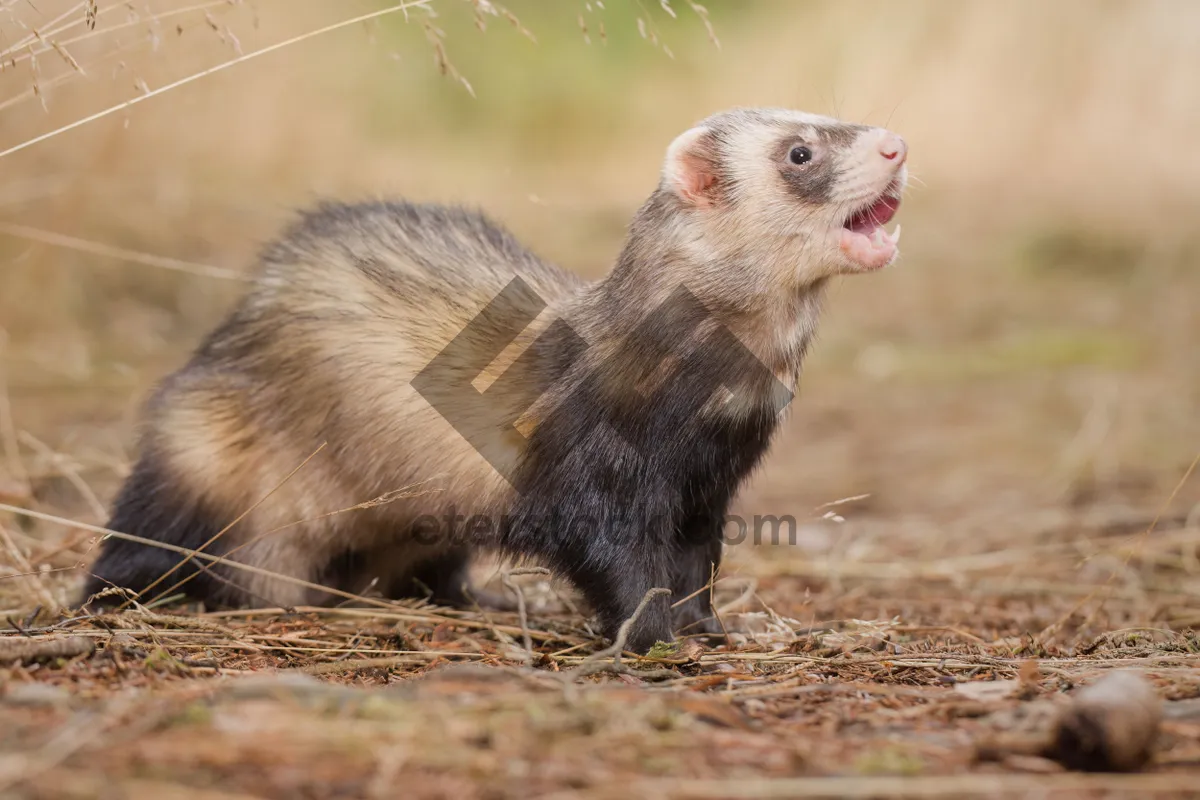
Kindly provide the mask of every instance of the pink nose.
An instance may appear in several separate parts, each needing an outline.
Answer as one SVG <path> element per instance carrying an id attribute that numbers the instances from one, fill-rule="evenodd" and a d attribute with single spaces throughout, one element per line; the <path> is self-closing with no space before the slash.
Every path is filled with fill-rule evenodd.
<path id="1" fill-rule="evenodd" d="M 879 144 L 879 152 L 886 160 L 898 160 L 901 164 L 905 160 L 907 153 L 907 147 L 905 142 L 900 136 L 889 132 L 882 139 Z"/>

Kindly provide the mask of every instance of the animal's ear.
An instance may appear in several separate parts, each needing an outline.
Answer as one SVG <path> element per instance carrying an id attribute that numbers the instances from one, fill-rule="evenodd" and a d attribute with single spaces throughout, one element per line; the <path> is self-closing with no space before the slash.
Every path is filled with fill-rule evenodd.
<path id="1" fill-rule="evenodd" d="M 696 206 L 708 206 L 714 202 L 718 178 L 717 165 L 718 161 L 710 129 L 701 126 L 692 128 L 678 136 L 668 147 L 663 170 L 665 184 L 687 203 Z"/>

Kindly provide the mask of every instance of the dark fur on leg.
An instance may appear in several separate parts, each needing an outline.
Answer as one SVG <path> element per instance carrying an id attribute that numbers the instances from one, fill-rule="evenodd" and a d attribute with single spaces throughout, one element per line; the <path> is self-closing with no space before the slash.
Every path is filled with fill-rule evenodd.
<path id="1" fill-rule="evenodd" d="M 106 527 L 112 530 L 196 550 L 220 531 L 223 525 L 199 503 L 187 499 L 161 467 L 152 448 L 139 460 L 116 500 L 112 517 Z M 114 586 L 140 593 L 188 556 L 147 544 L 112 538 L 105 541 L 85 583 L 79 600 L 81 604 L 94 594 Z M 223 597 L 232 601 L 235 590 L 213 578 L 193 558 L 154 590 L 162 590 L 185 578 L 189 579 L 182 589 L 189 596 L 209 600 Z M 124 598 L 114 596 L 99 599 L 97 604 L 103 606 L 122 603 Z M 151 597 L 139 597 L 140 602 L 148 602 Z M 211 555 L 221 555 L 220 551 L 212 551 Z"/>
<path id="2" fill-rule="evenodd" d="M 571 563 L 564 563 L 562 567 L 597 614 L 604 636 L 615 639 L 620 626 L 630 617 L 648 592 L 655 588 L 670 588 L 670 573 L 663 548 L 642 548 L 640 553 L 611 546 L 627 535 L 628 529 L 610 529 L 611 539 L 603 537 L 572 557 Z M 629 632 L 626 645 L 633 652 L 645 653 L 659 641 L 671 642 L 673 635 L 669 596 L 659 596 L 651 600 Z"/>
<path id="3" fill-rule="evenodd" d="M 725 632 L 712 607 L 712 591 L 709 584 L 716 579 L 723 554 L 725 516 L 732 498 L 733 484 L 719 481 L 696 485 L 690 493 L 696 499 L 686 520 L 681 524 L 678 534 L 679 549 L 674 566 L 673 600 L 677 602 L 687 597 L 675 610 L 676 630 L 682 635 L 720 634 Z"/>
<path id="4" fill-rule="evenodd" d="M 590 448 L 582 447 L 567 453 L 560 463 L 544 462 L 539 466 L 545 470 L 517 502 L 501 543 L 508 551 L 535 556 L 571 580 L 598 617 L 603 634 L 612 640 L 651 588 L 671 588 L 670 556 L 675 503 L 671 503 L 669 488 L 654 489 L 651 476 L 630 470 L 621 460 L 629 457 L 628 452 L 614 457 L 613 461 L 588 458 Z M 627 639 L 627 648 L 645 653 L 657 642 L 673 639 L 669 597 L 655 597 L 642 613 Z M 571 498 L 570 506 L 564 507 L 564 498 Z"/>
<path id="5" fill-rule="evenodd" d="M 687 542 L 682 545 L 674 566 L 672 586 L 672 603 L 683 601 L 674 611 L 674 624 L 676 632 L 682 636 L 690 636 L 722 633 L 722 629 L 715 615 L 711 604 L 712 592 L 709 584 L 716 576 L 721 560 L 721 541 L 717 540 L 707 542 Z"/>
<path id="6" fill-rule="evenodd" d="M 706 412 L 719 386 L 752 383 L 771 386 L 775 376 L 742 352 L 734 338 L 717 334 L 679 359 L 676 372 L 661 378 L 661 364 L 704 316 L 703 309 L 685 297 L 642 322 L 620 352 L 595 368 L 535 429 L 514 486 L 517 493 L 512 522 L 501 538 L 503 546 L 512 553 L 539 556 L 572 579 L 598 614 L 604 634 L 611 639 L 651 588 L 668 588 L 674 597 L 655 597 L 630 632 L 627 647 L 643 654 L 658 641 L 674 638 L 671 604 L 704 586 L 720 561 L 721 527 L 731 496 L 764 453 L 777 423 L 778 408 L 766 404 L 736 420 Z M 707 592 L 685 602 L 680 615 L 689 624 L 712 616 Z M 633 388 L 658 378 L 657 389 L 647 396 Z"/>

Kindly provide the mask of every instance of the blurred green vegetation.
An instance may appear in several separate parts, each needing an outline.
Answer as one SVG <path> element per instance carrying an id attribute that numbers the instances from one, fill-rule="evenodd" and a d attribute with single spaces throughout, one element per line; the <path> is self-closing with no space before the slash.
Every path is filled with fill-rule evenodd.
<path id="1" fill-rule="evenodd" d="M 1033 274 L 1059 275 L 1069 273 L 1077 276 L 1110 279 L 1128 278 L 1146 261 L 1148 242 L 1127 237 L 1123 238 L 1095 230 L 1061 228 L 1042 231 L 1030 237 L 1021 249 L 1020 259 Z"/>
<path id="2" fill-rule="evenodd" d="M 391 54 L 403 81 L 384 79 L 366 82 L 364 131 L 375 137 L 434 134 L 482 148 L 499 147 L 522 158 L 551 159 L 563 155 L 566 142 L 601 138 L 615 119 L 627 113 L 626 100 L 631 86 L 643 81 L 683 85 L 719 47 L 709 41 L 702 16 L 683 2 L 674 3 L 676 17 L 669 16 L 657 2 L 611 2 L 602 8 L 594 3 L 519 1 L 506 4 L 521 26 L 503 17 L 466 13 L 456 8 L 423 23 L 394 16 L 382 21 L 375 45 Z M 710 22 L 731 35 L 763 13 L 763 2 L 718 2 L 707 5 Z M 446 63 L 471 85 L 448 85 L 436 54 L 430 54 L 430 28 L 439 31 Z M 488 141 L 479 141 L 479 130 L 489 131 Z"/>
<path id="3" fill-rule="evenodd" d="M 1112 435 L 1100 444 L 1106 462 L 1153 469 L 1194 456 L 1200 386 L 1199 252 L 1200 152 L 1197 148 L 1200 5 L 1186 0 L 1157 2 L 930 0 L 711 0 L 706 4 L 720 47 L 686 0 L 672 0 L 674 19 L 652 0 L 515 0 L 507 4 L 534 40 L 502 17 L 488 16 L 481 32 L 470 0 L 433 0 L 434 18 L 418 9 L 347 27 L 203 78 L 5 158 L 0 186 L 0 219 L 139 252 L 243 271 L 297 209 L 323 198 L 405 197 L 481 206 L 539 253 L 591 278 L 605 274 L 633 211 L 656 183 L 663 150 L 674 135 L 703 116 L 733 105 L 782 105 L 893 127 L 910 142 L 912 181 L 898 219 L 904 227 L 901 261 L 881 274 L 838 281 L 832 291 L 798 413 L 822 401 L 848 418 L 844 445 L 872 464 L 887 450 L 898 497 L 932 499 L 938 473 L 956 471 L 961 430 L 990 431 L 999 410 L 1014 418 L 1011 451 L 988 454 L 1018 484 L 1073 437 L 1100 380 L 1121 387 Z M 64 431 L 120 442 L 145 389 L 182 358 L 237 297 L 241 285 L 0 234 L 0 328 L 7 339 L 3 362 L 18 424 L 54 441 Z M 189 11 L 193 0 L 105 1 L 94 33 L 81 24 L 57 34 L 45 21 L 74 8 L 72 0 L 7 5 L 14 17 L 0 21 L 11 47 L 36 26 L 50 42 L 61 39 L 84 72 L 76 72 L 49 44 L 33 42 L 12 57 L 41 53 L 0 72 L 0 142 L 9 146 L 276 42 L 388 6 L 385 0 L 262 0 Z M 822 500 L 861 492 L 859 467 L 808 474 Z M 429 25 L 447 60 L 474 91 L 442 72 Z"/>

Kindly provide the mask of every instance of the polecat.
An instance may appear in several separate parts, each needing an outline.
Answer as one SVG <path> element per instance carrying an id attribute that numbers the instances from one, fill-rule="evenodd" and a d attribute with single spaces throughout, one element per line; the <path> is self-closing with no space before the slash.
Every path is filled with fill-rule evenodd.
<path id="1" fill-rule="evenodd" d="M 788 403 L 816 327 L 824 285 L 832 275 L 878 270 L 896 258 L 898 235 L 880 229 L 896 213 L 906 178 L 904 140 L 887 130 L 781 109 L 735 109 L 707 118 L 671 142 L 657 187 L 634 217 L 615 267 L 605 279 L 590 284 L 539 258 L 478 212 L 405 202 L 323 206 L 305 215 L 264 253 L 251 291 L 181 369 L 165 379 L 146 405 L 139 459 L 116 500 L 109 528 L 195 549 L 226 529 L 205 551 L 345 591 L 359 592 L 372 583 L 390 598 L 425 594 L 442 603 L 467 603 L 466 569 L 472 553 L 484 548 L 539 561 L 574 581 L 611 637 L 653 586 L 671 589 L 645 607 L 627 641 L 640 652 L 679 632 L 715 631 L 706 585 L 720 564 L 724 515 L 739 485 L 761 459 Z M 332 598 L 294 583 L 192 559 L 158 590 L 188 576 L 187 594 L 211 604 L 319 604 Z M 178 553 L 113 538 L 104 541 L 84 597 L 112 585 L 142 591 L 181 560 Z"/>

